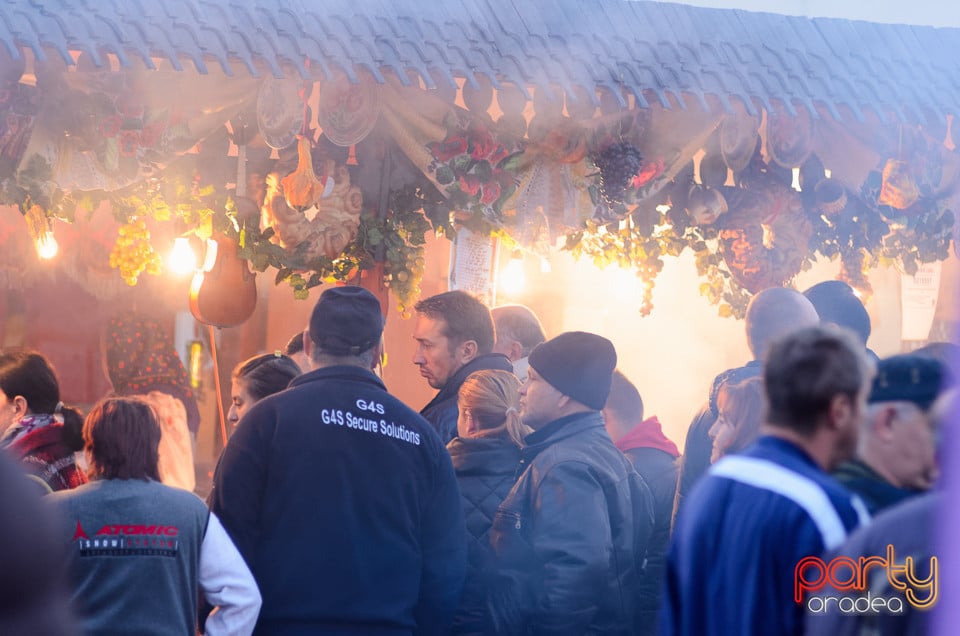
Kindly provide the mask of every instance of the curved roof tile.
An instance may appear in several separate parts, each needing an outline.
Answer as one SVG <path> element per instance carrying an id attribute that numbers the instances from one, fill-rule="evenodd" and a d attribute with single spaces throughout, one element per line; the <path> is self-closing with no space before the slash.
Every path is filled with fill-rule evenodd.
<path id="1" fill-rule="evenodd" d="M 114 52 L 122 68 L 141 63 L 153 68 L 152 58 L 165 58 L 179 71 L 185 58 L 201 73 L 206 72 L 205 60 L 215 61 L 229 74 L 238 61 L 254 77 L 263 67 L 278 77 L 291 68 L 301 76 L 330 76 L 332 68 L 342 68 L 353 82 L 363 67 L 379 82 L 387 71 L 403 80 L 418 75 L 429 85 L 459 77 L 475 83 L 474 72 L 487 77 L 495 87 L 504 83 L 538 87 L 559 87 L 569 95 L 579 86 L 592 94 L 597 88 L 628 89 L 642 105 L 644 93 L 671 108 L 670 93 L 686 108 L 682 95 L 694 95 L 701 108 L 709 107 L 703 95 L 714 95 L 723 109 L 734 96 L 752 108 L 782 101 L 787 112 L 802 106 L 817 117 L 816 104 L 834 115 L 849 108 L 858 119 L 868 110 L 909 121 L 960 114 L 960 29 L 891 25 L 823 18 L 814 19 L 654 2 L 594 0 L 588 5 L 576 0 L 445 0 L 426 11 L 415 0 L 328 0 L 321 4 L 299 0 L 81 0 L 0 0 L 0 43 L 14 55 L 28 48 L 41 60 L 51 51 L 67 59 L 69 49 L 86 52 L 94 63 L 104 64 L 103 53 Z"/>

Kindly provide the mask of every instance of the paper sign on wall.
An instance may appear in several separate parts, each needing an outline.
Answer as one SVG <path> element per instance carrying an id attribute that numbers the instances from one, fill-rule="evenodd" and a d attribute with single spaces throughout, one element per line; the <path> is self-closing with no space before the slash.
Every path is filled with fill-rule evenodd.
<path id="1" fill-rule="evenodd" d="M 462 290 L 475 295 L 490 307 L 495 304 L 495 279 L 496 241 L 487 234 L 476 233 L 462 228 L 457 231 L 451 254 L 449 285 L 450 290 Z"/>
<path id="2" fill-rule="evenodd" d="M 939 293 L 942 262 L 920 264 L 916 274 L 912 276 L 904 274 L 901 278 L 901 305 L 902 311 L 901 340 L 927 340 L 934 321 Z"/>

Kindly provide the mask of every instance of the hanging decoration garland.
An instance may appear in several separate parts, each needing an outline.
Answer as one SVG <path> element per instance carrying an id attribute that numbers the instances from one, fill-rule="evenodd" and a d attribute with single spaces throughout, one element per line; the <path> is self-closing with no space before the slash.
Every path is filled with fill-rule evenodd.
<path id="1" fill-rule="evenodd" d="M 136 285 L 143 274 L 160 275 L 163 265 L 149 231 L 151 225 L 177 222 L 187 229 L 184 234 L 208 240 L 216 231 L 238 240 L 240 257 L 249 261 L 252 270 L 262 272 L 271 267 L 277 268 L 274 284 L 288 282 L 296 298 L 306 299 L 310 289 L 325 283 L 352 282 L 361 270 L 373 270 L 375 265 L 374 256 L 383 245 L 385 282 L 397 299 L 399 312 L 406 313 L 418 297 L 424 268 L 423 247 L 430 224 L 419 210 L 399 209 L 379 221 L 372 213 L 360 215 L 355 234 L 337 254 L 311 253 L 307 243 L 287 249 L 275 242 L 276 230 L 270 226 L 261 231 L 258 221 L 240 218 L 235 201 L 227 191 L 179 179 L 174 175 L 144 181 L 122 191 L 86 193 L 80 198 L 66 197 L 57 189 L 51 196 L 36 184 L 49 183 L 47 171 L 38 166 L 27 174 L 32 176 L 26 187 L 8 182 L 0 192 L 2 203 L 35 206 L 34 201 L 44 201 L 43 215 L 70 222 L 76 209 L 90 215 L 107 199 L 119 226 L 116 242 L 109 256 L 110 266 L 118 270 L 127 284 Z"/>
<path id="2" fill-rule="evenodd" d="M 645 160 L 635 139 L 593 143 L 585 161 L 596 167 L 585 183 L 594 211 L 584 227 L 568 236 L 565 248 L 600 265 L 616 264 L 636 271 L 644 284 L 643 314 L 650 313 L 654 280 L 663 267 L 663 257 L 692 250 L 702 282 L 700 290 L 725 315 L 741 317 L 752 294 L 767 286 L 785 284 L 818 256 L 842 260 L 843 274 L 856 287 L 867 288 L 865 272 L 870 266 L 895 264 L 909 274 L 921 263 L 947 257 L 955 219 L 947 198 L 937 198 L 940 165 L 934 152 L 922 154 L 914 166 L 898 157 L 884 160 L 855 193 L 829 182 L 815 198 L 818 183 L 804 184 L 804 209 L 788 206 L 788 215 L 771 214 L 778 198 L 769 182 L 778 167 L 749 166 L 737 175 L 739 188 L 700 187 L 691 196 L 692 176 L 686 172 L 666 183 L 662 159 Z M 227 192 L 168 177 L 163 188 L 157 179 L 142 181 L 124 191 L 67 196 L 54 185 L 51 167 L 35 155 L 25 160 L 18 173 L 0 183 L 0 202 L 17 205 L 24 214 L 39 208 L 48 217 L 70 222 L 77 207 L 91 213 L 102 199 L 109 199 L 123 231 L 110 257 L 126 282 L 134 285 L 143 274 L 157 273 L 161 266 L 148 230 L 152 223 L 177 222 L 202 239 L 219 230 L 235 237 L 254 271 L 277 268 L 276 283 L 287 281 L 297 297 L 306 297 L 310 288 L 326 282 L 353 280 L 359 271 L 374 269 L 374 254 L 385 254 L 384 276 L 403 313 L 417 297 L 423 270 L 424 233 L 432 227 L 439 232 L 452 227 L 451 214 L 458 214 L 458 222 L 496 232 L 510 232 L 510 210 L 503 209 L 520 180 L 525 142 L 502 143 L 495 129 L 464 117 L 448 117 L 446 138 L 427 146 L 433 160 L 428 169 L 435 188 L 419 184 L 391 193 L 391 214 L 382 220 L 364 212 L 353 218 L 347 233 L 334 237 L 324 233 L 323 249 L 308 249 L 317 242 L 286 241 L 279 225 L 261 230 L 259 224 L 241 218 Z M 302 171 L 289 176 L 292 182 L 309 186 L 292 188 L 315 203 L 326 187 L 326 175 L 349 190 L 342 166 L 333 165 L 320 176 Z M 745 212 L 744 199 L 772 197 L 763 214 Z M 768 180 L 749 177 L 759 170 Z"/>

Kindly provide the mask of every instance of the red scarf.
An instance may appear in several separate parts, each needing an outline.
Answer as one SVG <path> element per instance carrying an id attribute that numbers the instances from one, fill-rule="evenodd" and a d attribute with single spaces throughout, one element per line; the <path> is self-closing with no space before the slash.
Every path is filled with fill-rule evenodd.
<path id="1" fill-rule="evenodd" d="M 678 457 L 680 454 L 675 444 L 663 434 L 661 424 L 655 415 L 645 420 L 616 442 L 615 446 L 622 452 L 638 448 L 654 448 Z"/>
<path id="2" fill-rule="evenodd" d="M 8 450 L 19 460 L 26 470 L 43 480 L 52 491 L 71 489 L 88 482 L 87 478 L 79 469 L 74 461 L 73 454 L 62 441 L 62 424 L 52 423 L 32 430 L 20 436 L 8 446 Z"/>

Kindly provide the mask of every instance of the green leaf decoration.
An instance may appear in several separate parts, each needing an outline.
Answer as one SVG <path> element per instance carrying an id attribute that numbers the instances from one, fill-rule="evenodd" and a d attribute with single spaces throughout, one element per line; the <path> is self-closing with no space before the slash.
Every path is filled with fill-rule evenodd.
<path id="1" fill-rule="evenodd" d="M 435 177 L 438 183 L 442 185 L 450 185 L 455 179 L 454 171 L 448 165 L 440 165 L 435 172 Z"/>

